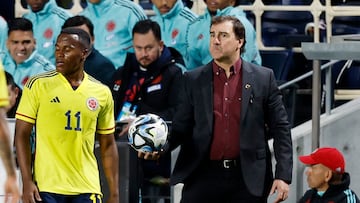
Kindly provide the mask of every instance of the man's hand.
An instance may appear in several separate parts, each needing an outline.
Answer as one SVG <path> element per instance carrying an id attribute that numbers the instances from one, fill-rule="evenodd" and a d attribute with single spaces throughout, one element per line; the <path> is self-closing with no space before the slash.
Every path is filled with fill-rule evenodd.
<path id="1" fill-rule="evenodd" d="M 23 183 L 23 203 L 36 203 L 36 201 L 42 201 L 37 187 L 33 181 L 28 181 Z"/>
<path id="2" fill-rule="evenodd" d="M 121 123 L 118 123 L 122 125 L 121 130 L 118 135 L 120 137 L 126 135 L 127 135 L 130 125 L 134 119 L 125 119 L 127 120 L 122 120 Z"/>
<path id="3" fill-rule="evenodd" d="M 11 199 L 11 203 L 17 203 L 19 201 L 20 197 L 19 189 L 18 186 L 15 174 L 14 176 L 8 176 L 8 177 L 5 183 L 5 202 L 10 202 Z"/>
<path id="4" fill-rule="evenodd" d="M 119 194 L 118 193 L 116 194 L 110 195 L 110 196 L 107 201 L 106 203 L 119 203 Z"/>
<path id="5" fill-rule="evenodd" d="M 142 158 L 146 160 L 158 160 L 160 157 L 160 153 L 157 151 L 150 152 L 146 152 L 138 151 L 138 158 Z"/>
<path id="6" fill-rule="evenodd" d="M 284 181 L 279 179 L 275 179 L 272 186 L 270 193 L 270 195 L 275 194 L 273 193 L 277 192 L 277 194 L 276 198 L 274 202 L 275 203 L 281 202 L 287 199 L 288 197 L 289 189 L 289 185 L 285 182 Z"/>

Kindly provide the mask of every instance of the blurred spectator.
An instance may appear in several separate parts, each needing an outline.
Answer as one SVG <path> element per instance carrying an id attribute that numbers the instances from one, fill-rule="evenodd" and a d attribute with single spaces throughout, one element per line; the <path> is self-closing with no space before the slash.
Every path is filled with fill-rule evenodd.
<path id="1" fill-rule="evenodd" d="M 5 43 L 7 38 L 7 29 L 8 31 L 7 23 L 3 17 L 1 15 L 0 17 L 0 52 L 1 52 L 5 51 L 6 47 Z"/>
<path id="2" fill-rule="evenodd" d="M 349 173 L 345 172 L 345 161 L 343 156 L 340 151 L 335 148 L 329 147 L 323 147 L 317 149 L 309 155 L 301 156 L 299 158 L 300 161 L 308 166 L 306 171 L 307 179 L 308 184 L 311 189 L 305 192 L 304 196 L 300 199 L 299 203 L 328 203 L 332 202 L 337 203 L 358 203 L 360 202 L 356 194 L 349 188 L 350 182 L 350 177 Z"/>
<path id="3" fill-rule="evenodd" d="M 132 29 L 137 21 L 147 18 L 142 8 L 137 4 L 128 0 L 88 0 L 88 6 L 79 14 L 85 16 L 90 19 L 95 26 L 94 29 L 94 35 L 96 39 L 94 43 L 94 47 L 105 56 L 112 61 L 116 69 L 124 65 L 127 52 L 133 52 L 132 45 Z"/>
<path id="4" fill-rule="evenodd" d="M 75 16 L 67 19 L 62 27 L 62 28 L 73 27 L 79 28 L 87 32 L 91 39 L 91 45 L 92 45 L 89 56 L 85 59 L 84 69 L 87 73 L 103 83 L 110 87 L 112 84 L 112 78 L 114 73 L 116 69 L 110 60 L 104 56 L 97 50 L 93 46 L 95 38 L 94 37 L 94 27 L 92 23 L 89 19 L 84 16 Z"/>
<path id="5" fill-rule="evenodd" d="M 73 15 L 64 9 L 60 7 L 56 4 L 55 0 L 26 0 L 28 5 L 29 12 L 22 16 L 28 19 L 33 23 L 34 37 L 35 35 L 37 49 L 40 54 L 44 56 L 54 64 L 55 64 L 55 42 L 58 35 L 65 20 Z"/>
<path id="6" fill-rule="evenodd" d="M 152 0 L 153 5 L 153 9 L 156 15 L 150 18 L 155 21 L 160 25 L 161 31 L 162 40 L 163 40 L 166 46 L 172 47 L 181 53 L 183 57 L 185 56 L 187 47 L 186 44 L 186 30 L 190 22 L 194 21 L 196 19 L 197 15 L 192 12 L 189 8 L 185 7 L 181 0 Z"/>
<path id="7" fill-rule="evenodd" d="M 5 108 L 7 115 L 8 118 L 15 118 L 16 110 L 20 100 L 22 94 L 22 90 L 20 88 L 15 82 L 11 74 L 5 71 L 5 75 L 7 83 L 8 92 L 9 94 L 9 105 L 5 107 Z"/>
<path id="8" fill-rule="evenodd" d="M 207 8 L 204 14 L 200 16 L 194 21 L 189 25 L 186 38 L 187 42 L 187 53 L 185 57 L 186 65 L 186 69 L 192 69 L 206 64 L 210 62 L 212 58 L 210 54 L 209 48 L 210 38 L 210 28 L 211 18 L 214 16 L 223 16 L 228 15 L 237 17 L 245 27 L 245 52 L 241 52 L 243 60 L 256 64 L 261 65 L 261 57 L 257 46 L 256 37 L 256 32 L 253 26 L 250 21 L 246 17 L 245 12 L 239 8 L 234 8 L 239 5 L 239 0 L 235 1 L 231 0 L 222 0 L 217 3 L 213 0 L 205 0 Z"/>
<path id="9" fill-rule="evenodd" d="M 13 77 L 16 84 L 22 89 L 27 80 L 32 76 L 43 72 L 55 69 L 54 65 L 43 56 L 39 54 L 35 48 L 35 39 L 33 35 L 33 29 L 31 21 L 25 18 L 16 18 L 9 22 L 8 36 L 6 44 L 8 51 L 0 54 L 5 70 L 10 73 Z"/>

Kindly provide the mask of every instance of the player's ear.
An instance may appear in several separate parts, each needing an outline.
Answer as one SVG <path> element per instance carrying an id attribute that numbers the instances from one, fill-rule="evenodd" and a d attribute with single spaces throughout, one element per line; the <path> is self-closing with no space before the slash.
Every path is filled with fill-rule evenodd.
<path id="1" fill-rule="evenodd" d="M 83 51 L 82 55 L 82 59 L 84 60 L 89 56 L 90 52 L 91 51 L 87 48 L 84 48 Z"/>

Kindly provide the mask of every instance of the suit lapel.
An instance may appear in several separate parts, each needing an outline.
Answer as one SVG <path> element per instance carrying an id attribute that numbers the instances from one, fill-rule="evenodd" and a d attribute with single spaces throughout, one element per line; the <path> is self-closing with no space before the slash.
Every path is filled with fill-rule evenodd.
<path id="1" fill-rule="evenodd" d="M 212 63 L 208 63 L 201 74 L 201 84 L 199 84 L 201 88 L 201 99 L 203 100 L 204 110 L 205 117 L 208 125 L 206 129 L 208 129 L 212 130 L 213 122 L 213 78 Z"/>
<path id="2" fill-rule="evenodd" d="M 250 64 L 244 61 L 241 63 L 243 64 L 242 67 L 242 97 L 241 116 L 241 123 L 242 123 L 244 119 L 248 108 L 248 104 L 251 102 L 250 99 L 252 100 L 253 94 L 253 87 L 255 80 L 254 76 L 250 67 Z"/>

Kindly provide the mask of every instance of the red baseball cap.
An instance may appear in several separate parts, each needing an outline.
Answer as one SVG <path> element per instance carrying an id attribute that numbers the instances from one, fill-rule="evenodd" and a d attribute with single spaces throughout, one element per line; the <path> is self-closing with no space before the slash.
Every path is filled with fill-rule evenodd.
<path id="1" fill-rule="evenodd" d="M 327 167 L 336 172 L 343 173 L 345 172 L 345 161 L 343 156 L 340 151 L 339 152 L 336 148 L 328 147 L 323 147 L 317 149 L 310 154 L 311 155 L 300 156 L 299 159 L 301 162 L 307 165 L 322 164 Z"/>

